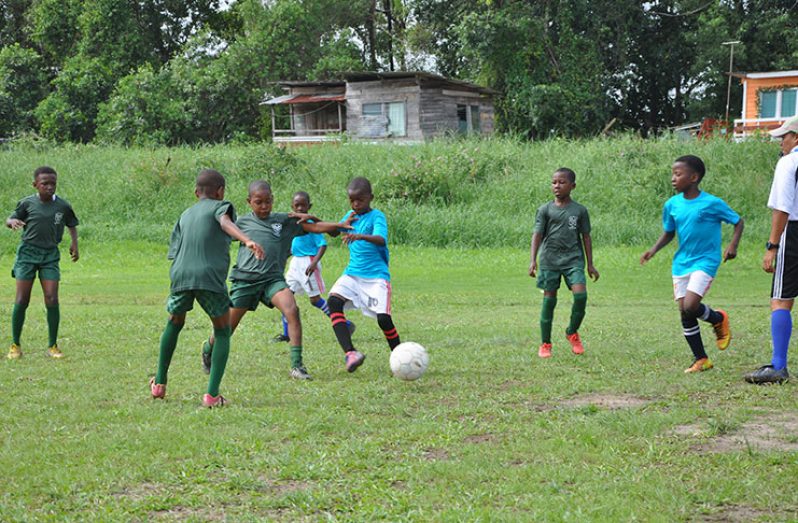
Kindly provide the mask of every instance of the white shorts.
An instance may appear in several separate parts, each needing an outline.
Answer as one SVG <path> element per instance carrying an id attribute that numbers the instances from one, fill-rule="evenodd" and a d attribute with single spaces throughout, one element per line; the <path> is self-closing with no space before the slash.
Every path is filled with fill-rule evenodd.
<path id="1" fill-rule="evenodd" d="M 313 257 L 309 256 L 302 256 L 300 257 L 292 257 L 289 264 L 289 268 L 286 274 L 286 282 L 293 293 L 299 295 L 306 294 L 310 297 L 320 296 L 325 293 L 326 287 L 321 272 L 321 263 L 318 263 L 314 272 L 309 277 L 306 273 L 307 268 L 312 262 Z"/>
<path id="2" fill-rule="evenodd" d="M 708 292 L 714 278 L 703 271 L 698 270 L 686 275 L 678 276 L 673 276 L 674 299 L 678 300 L 685 297 L 688 291 L 696 294 L 702 297 Z"/>
<path id="3" fill-rule="evenodd" d="M 336 281 L 329 294 L 336 294 L 346 298 L 345 309 L 360 309 L 364 315 L 374 318 L 379 314 L 391 314 L 391 286 L 389 281 L 379 278 L 363 278 L 355 276 L 343 275 Z"/>

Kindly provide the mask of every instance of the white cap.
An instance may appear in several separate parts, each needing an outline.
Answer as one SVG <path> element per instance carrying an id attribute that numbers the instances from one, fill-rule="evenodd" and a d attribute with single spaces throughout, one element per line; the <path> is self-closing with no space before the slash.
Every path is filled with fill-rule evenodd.
<path id="1" fill-rule="evenodd" d="M 768 132 L 772 137 L 777 138 L 781 137 L 791 132 L 798 133 L 798 115 L 788 120 L 780 127 L 776 129 Z"/>

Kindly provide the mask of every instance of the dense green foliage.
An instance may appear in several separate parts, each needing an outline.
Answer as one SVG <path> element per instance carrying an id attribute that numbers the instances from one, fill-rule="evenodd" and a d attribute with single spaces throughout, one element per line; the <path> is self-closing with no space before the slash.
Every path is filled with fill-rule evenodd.
<path id="1" fill-rule="evenodd" d="M 30 176 L 36 166 L 49 163 L 59 171 L 59 193 L 71 201 L 82 221 L 81 234 L 101 240 L 142 239 L 164 242 L 179 214 L 193 201 L 193 181 L 201 167 L 218 168 L 228 179 L 227 197 L 244 213 L 247 183 L 264 177 L 275 187 L 276 209 L 287 211 L 293 191 L 306 189 L 312 196 L 315 214 L 327 219 L 339 219 L 348 208 L 345 187 L 353 176 L 365 176 L 372 180 L 376 197 L 374 205 L 388 214 L 394 244 L 460 247 L 491 246 L 523 247 L 528 244 L 536 208 L 551 198 L 550 181 L 553 170 L 564 165 L 573 168 L 578 175 L 574 199 L 586 205 L 590 211 L 597 245 L 646 244 L 655 240 L 661 229 L 660 215 L 663 202 L 671 195 L 670 168 L 673 159 L 684 154 L 697 154 L 705 160 L 709 170 L 701 187 L 727 200 L 748 222 L 742 245 L 765 237 L 770 217 L 765 205 L 778 149 L 774 143 L 751 141 L 746 143 L 661 141 L 623 138 L 587 141 L 552 140 L 534 143 L 504 139 L 464 141 L 441 141 L 415 146 L 377 146 L 361 144 L 284 149 L 266 144 L 191 148 L 127 148 L 84 146 L 55 147 L 15 144 L 2 152 L 4 168 L 0 176 L 0 193 L 9 213 L 12 203 L 31 192 Z M 13 235 L 4 235 L 2 242 L 12 249 Z"/>
<path id="2" fill-rule="evenodd" d="M 235 0 L 142 0 L 123 2 L 116 0 L 0 0 L 0 139 L 33 132 L 56 141 L 173 145 L 253 140 L 269 135 L 259 104 L 268 95 L 279 94 L 278 80 L 333 79 L 350 70 L 428 70 L 497 89 L 496 111 L 498 130 L 529 138 L 594 136 L 607 129 L 633 130 L 645 136 L 688 120 L 724 115 L 729 51 L 721 42 L 739 39 L 734 69 L 748 71 L 794 69 L 798 56 L 793 24 L 798 7 L 793 0 L 711 1 L 699 0 L 581 0 L 532 2 L 519 0 Z M 740 107 L 740 88 L 733 89 L 732 108 Z"/>

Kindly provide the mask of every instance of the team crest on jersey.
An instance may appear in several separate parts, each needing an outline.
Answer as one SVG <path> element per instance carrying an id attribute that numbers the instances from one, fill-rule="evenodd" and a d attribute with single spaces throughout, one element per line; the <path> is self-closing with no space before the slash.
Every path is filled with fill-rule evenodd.
<path id="1" fill-rule="evenodd" d="M 63 213 L 59 212 L 56 212 L 54 216 L 54 223 L 55 225 L 59 225 L 61 222 L 63 218 Z"/>
<path id="2" fill-rule="evenodd" d="M 281 233 L 283 226 L 281 223 L 275 223 L 270 225 L 275 235 L 279 237 Z"/>
<path id="3" fill-rule="evenodd" d="M 569 229 L 576 229 L 577 227 L 577 220 L 578 220 L 577 216 L 569 216 L 568 219 L 568 225 Z"/>

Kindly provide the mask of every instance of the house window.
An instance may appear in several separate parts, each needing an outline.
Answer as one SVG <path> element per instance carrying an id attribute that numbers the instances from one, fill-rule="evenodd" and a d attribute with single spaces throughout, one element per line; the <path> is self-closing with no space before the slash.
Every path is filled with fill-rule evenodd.
<path id="1" fill-rule="evenodd" d="M 363 104 L 362 108 L 363 116 L 382 116 L 382 104 L 378 103 L 371 103 L 369 104 Z"/>
<path id="2" fill-rule="evenodd" d="M 371 103 L 363 104 L 362 109 L 362 114 L 365 121 L 373 124 L 378 124 L 381 128 L 380 132 L 376 132 L 372 129 L 368 134 L 376 136 L 385 136 L 402 137 L 406 136 L 406 106 L 405 102 L 386 102 L 384 103 Z"/>
<path id="3" fill-rule="evenodd" d="M 775 119 L 792 117 L 798 114 L 798 88 L 787 88 L 785 89 L 762 91 L 759 94 L 759 118 L 771 118 Z"/>
<path id="4" fill-rule="evenodd" d="M 470 106 L 464 105 L 457 105 L 458 131 L 461 134 L 467 134 L 472 132 L 479 133 L 481 128 L 480 125 L 479 110 L 479 106 L 475 105 Z"/>
<path id="5" fill-rule="evenodd" d="M 781 116 L 785 118 L 795 116 L 798 111 L 797 100 L 798 89 L 787 89 L 782 91 Z"/>
<path id="6" fill-rule="evenodd" d="M 777 91 L 764 91 L 760 93 L 760 97 L 759 118 L 772 118 L 776 117 L 776 111 Z"/>
<path id="7" fill-rule="evenodd" d="M 479 106 L 475 105 L 470 106 L 471 126 L 472 131 L 476 133 L 480 133 L 481 131 L 480 115 Z"/>

